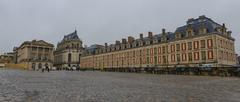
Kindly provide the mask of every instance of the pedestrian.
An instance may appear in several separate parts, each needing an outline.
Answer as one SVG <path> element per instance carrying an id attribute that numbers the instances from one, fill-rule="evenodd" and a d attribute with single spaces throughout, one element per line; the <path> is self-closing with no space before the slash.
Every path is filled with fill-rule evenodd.
<path id="1" fill-rule="evenodd" d="M 42 68 L 42 72 L 44 72 L 44 68 Z"/>
<path id="2" fill-rule="evenodd" d="M 50 72 L 50 70 L 47 66 L 47 71 Z"/>

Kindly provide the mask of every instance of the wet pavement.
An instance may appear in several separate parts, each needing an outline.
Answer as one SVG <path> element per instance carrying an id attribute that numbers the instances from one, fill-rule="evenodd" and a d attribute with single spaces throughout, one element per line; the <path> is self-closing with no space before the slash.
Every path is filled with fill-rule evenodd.
<path id="1" fill-rule="evenodd" d="M 146 74 L 126 73 L 108 72 L 88 71 L 56 71 L 46 72 L 30 71 L 12 70 L 0 69 L 0 102 L 240 102 L 240 78 L 226 77 L 195 76 L 169 75 L 159 75 Z"/>

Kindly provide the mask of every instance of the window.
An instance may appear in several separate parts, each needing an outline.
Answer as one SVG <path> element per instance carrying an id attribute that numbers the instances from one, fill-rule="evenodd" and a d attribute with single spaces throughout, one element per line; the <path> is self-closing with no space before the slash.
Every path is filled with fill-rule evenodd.
<path id="1" fill-rule="evenodd" d="M 175 54 L 172 54 L 171 57 L 171 61 L 174 62 L 175 62 Z"/>
<path id="2" fill-rule="evenodd" d="M 151 48 L 150 51 L 150 55 L 153 55 L 153 48 Z"/>
<path id="3" fill-rule="evenodd" d="M 157 53 L 157 48 L 155 46 L 154 51 L 155 56 Z"/>
<path id="4" fill-rule="evenodd" d="M 194 60 L 199 60 L 199 52 L 194 52 Z"/>
<path id="5" fill-rule="evenodd" d="M 188 36 L 191 37 L 192 35 L 192 31 L 190 29 L 188 32 Z"/>
<path id="6" fill-rule="evenodd" d="M 186 49 L 186 43 L 182 43 L 182 50 L 185 51 Z"/>
<path id="7" fill-rule="evenodd" d="M 149 64 L 150 60 L 148 56 L 147 59 L 147 64 Z"/>
<path id="8" fill-rule="evenodd" d="M 153 57 L 150 58 L 150 63 L 153 64 Z"/>
<path id="9" fill-rule="evenodd" d="M 188 60 L 191 61 L 192 61 L 192 53 L 188 53 Z"/>
<path id="10" fill-rule="evenodd" d="M 160 65 L 161 61 L 161 56 L 158 56 L 158 62 Z"/>
<path id="11" fill-rule="evenodd" d="M 72 42 L 72 48 L 75 48 L 74 44 Z"/>
<path id="12" fill-rule="evenodd" d="M 80 47 L 78 43 L 77 46 L 78 49 Z"/>
<path id="13" fill-rule="evenodd" d="M 176 51 L 180 51 L 180 44 L 176 44 L 177 49 L 176 50 Z"/>
<path id="14" fill-rule="evenodd" d="M 159 47 L 158 50 L 158 54 L 161 54 L 161 47 Z"/>
<path id="15" fill-rule="evenodd" d="M 177 54 L 177 62 L 180 62 L 180 54 Z"/>
<path id="16" fill-rule="evenodd" d="M 180 34 L 181 33 L 176 33 L 176 37 L 177 39 L 181 37 Z"/>
<path id="17" fill-rule="evenodd" d="M 209 39 L 207 40 L 208 48 L 212 48 L 213 46 L 212 42 L 213 44 L 212 39 Z"/>
<path id="18" fill-rule="evenodd" d="M 173 45 L 171 45 L 171 52 L 174 52 L 175 50 L 175 46 Z"/>
<path id="19" fill-rule="evenodd" d="M 68 56 L 68 61 L 70 64 L 71 60 L 71 53 L 69 53 Z"/>
<path id="20" fill-rule="evenodd" d="M 192 42 L 188 42 L 188 50 L 192 50 Z"/>
<path id="21" fill-rule="evenodd" d="M 165 46 L 163 46 L 162 49 L 162 53 L 165 54 Z"/>
<path id="22" fill-rule="evenodd" d="M 37 51 L 37 47 L 32 47 L 32 51 Z"/>
<path id="23" fill-rule="evenodd" d="M 206 60 L 206 51 L 201 51 L 201 54 L 202 60 Z"/>
<path id="24" fill-rule="evenodd" d="M 149 55 L 150 50 L 148 48 L 147 51 L 147 55 Z"/>
<path id="25" fill-rule="evenodd" d="M 194 49 L 199 49 L 199 42 L 198 41 L 194 41 Z"/>
<path id="26" fill-rule="evenodd" d="M 182 56 L 182 61 L 186 61 L 186 53 L 183 53 Z"/>
<path id="27" fill-rule="evenodd" d="M 205 40 L 201 40 L 201 48 L 205 48 L 206 42 L 205 44 Z"/>
<path id="28" fill-rule="evenodd" d="M 213 51 L 208 51 L 208 59 L 213 59 Z"/>
<path id="29" fill-rule="evenodd" d="M 157 65 L 158 61 L 157 60 L 157 56 L 155 56 L 154 59 L 154 64 Z"/>
<path id="30" fill-rule="evenodd" d="M 167 63 L 166 56 L 163 56 L 163 62 L 165 65 L 166 61 Z"/>
<path id="31" fill-rule="evenodd" d="M 135 51 L 132 51 L 133 55 L 134 58 L 135 56 Z"/>
<path id="32" fill-rule="evenodd" d="M 39 47 L 38 50 L 40 52 L 44 51 L 43 50 L 43 48 Z"/>

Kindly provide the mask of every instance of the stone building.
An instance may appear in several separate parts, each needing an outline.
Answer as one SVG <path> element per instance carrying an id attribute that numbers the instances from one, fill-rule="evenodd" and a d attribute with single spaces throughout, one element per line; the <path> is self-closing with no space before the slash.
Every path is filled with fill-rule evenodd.
<path id="1" fill-rule="evenodd" d="M 231 35 L 231 31 L 228 30 L 224 24 L 221 25 L 215 22 L 211 19 L 204 16 L 198 16 L 200 17 L 195 19 L 193 18 L 187 20 L 186 25 L 179 27 L 173 32 L 167 32 L 163 28 L 161 34 L 155 34 L 155 36 L 152 32 L 148 32 L 148 37 L 143 37 L 143 34 L 140 34 L 140 38 L 136 39 L 130 35 L 127 39 L 122 39 L 122 41 L 116 41 L 116 43 L 110 45 L 106 44 L 102 46 L 85 48 L 84 54 L 82 56 L 80 65 L 84 68 L 93 68 L 97 69 L 106 68 L 115 68 L 148 67 L 193 67 L 210 66 L 214 67 L 231 66 L 236 65 L 236 60 L 234 44 L 235 39 Z"/>
<path id="2" fill-rule="evenodd" d="M 57 47 L 55 51 L 54 52 L 54 66 L 55 66 L 59 69 L 64 69 L 74 67 L 78 67 L 80 63 L 80 58 L 82 51 L 82 42 L 78 36 L 77 33 L 76 29 L 75 32 L 72 33 L 65 36 L 64 37 L 61 42 L 57 44 Z"/>
<path id="3" fill-rule="evenodd" d="M 237 55 L 237 64 L 240 65 L 240 56 Z"/>
<path id="4" fill-rule="evenodd" d="M 1 55 L 0 56 L 0 63 L 13 63 L 14 61 L 14 53 L 10 52 L 9 53 L 5 53 Z"/>
<path id="5" fill-rule="evenodd" d="M 53 55 L 54 45 L 49 43 L 42 40 L 33 40 L 31 41 L 27 41 L 23 42 L 20 46 L 16 48 L 15 46 L 14 50 L 16 55 L 16 59 L 15 59 L 17 64 L 26 64 L 30 70 L 36 70 L 44 68 L 48 68 L 47 67 L 51 69 L 53 65 Z"/>

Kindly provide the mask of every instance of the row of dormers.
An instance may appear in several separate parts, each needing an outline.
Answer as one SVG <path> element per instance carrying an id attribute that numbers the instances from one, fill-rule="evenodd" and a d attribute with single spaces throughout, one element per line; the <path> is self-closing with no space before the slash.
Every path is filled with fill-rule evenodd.
<path id="1" fill-rule="evenodd" d="M 152 32 L 148 32 L 148 36 L 147 37 L 143 37 L 143 33 L 139 35 L 139 39 L 135 39 L 134 37 L 130 36 L 129 35 L 128 39 L 122 39 L 122 42 L 121 42 L 117 40 L 115 43 L 115 44 L 108 45 L 106 42 L 104 46 L 103 45 L 99 45 L 99 46 L 93 49 L 91 49 L 91 53 L 88 52 L 90 51 L 85 51 L 86 53 L 86 55 L 91 54 L 98 54 L 103 53 L 116 51 L 123 50 L 131 48 L 139 47 L 143 46 L 147 46 L 153 44 L 168 42 L 177 40 L 181 39 L 190 38 L 198 35 L 209 34 L 219 34 L 226 37 L 231 38 L 231 31 L 227 31 L 227 29 L 225 26 L 225 24 L 221 25 L 208 18 L 204 16 L 199 16 L 199 18 L 195 19 L 192 18 L 188 20 L 186 25 L 179 27 L 176 29 L 175 33 L 169 32 L 165 32 L 165 29 L 162 29 L 162 33 L 160 34 L 153 35 L 153 33 Z M 87 50 L 89 49 L 87 48 L 86 48 Z"/>

